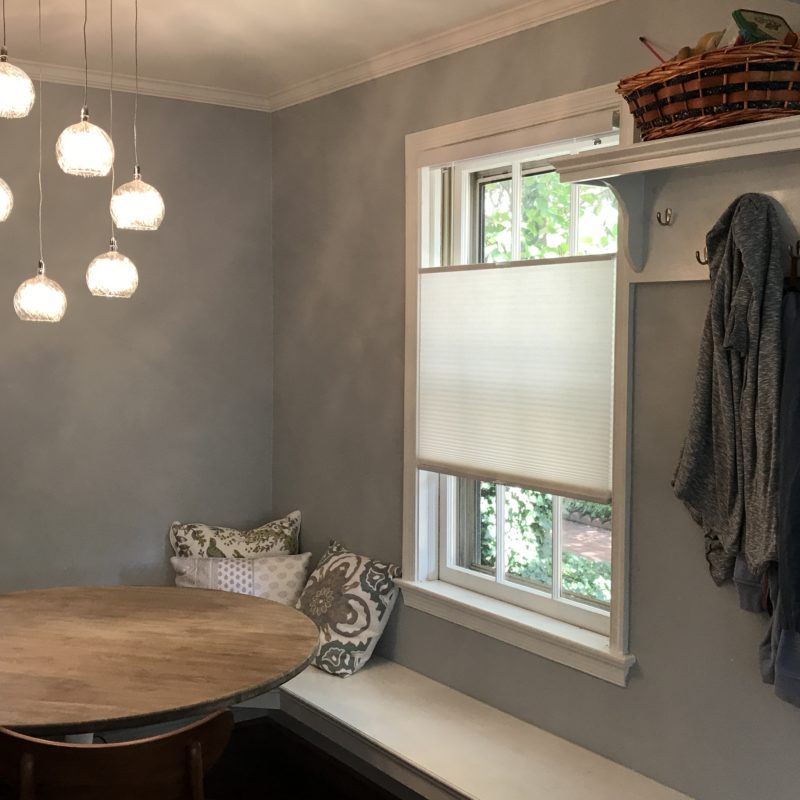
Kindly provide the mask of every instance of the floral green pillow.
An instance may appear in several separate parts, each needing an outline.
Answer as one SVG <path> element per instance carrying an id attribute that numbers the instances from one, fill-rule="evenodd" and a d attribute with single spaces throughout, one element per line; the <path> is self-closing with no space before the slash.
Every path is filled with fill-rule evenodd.
<path id="1" fill-rule="evenodd" d="M 231 528 L 214 526 L 198 523 L 185 524 L 178 522 L 172 523 L 169 533 L 170 542 L 177 557 L 236 558 L 252 558 L 275 555 L 294 555 L 298 553 L 301 516 L 300 511 L 294 511 L 284 518 L 267 523 L 255 529 L 243 531 Z"/>
<path id="2" fill-rule="evenodd" d="M 315 622 L 320 630 L 320 647 L 311 663 L 329 673 L 344 677 L 355 673 L 368 661 L 387 623 L 398 594 L 398 589 L 393 580 L 402 574 L 398 567 L 348 552 L 341 544 L 332 540 L 327 551 L 310 577 L 297 603 L 297 607 Z"/>

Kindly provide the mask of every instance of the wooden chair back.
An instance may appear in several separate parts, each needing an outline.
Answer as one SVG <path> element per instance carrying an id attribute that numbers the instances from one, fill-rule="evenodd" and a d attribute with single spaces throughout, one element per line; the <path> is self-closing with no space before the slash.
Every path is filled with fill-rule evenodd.
<path id="1" fill-rule="evenodd" d="M 179 729 L 155 737 L 114 744 L 83 745 L 58 743 L 31 737 L 0 727 L 0 781 L 10 786 L 20 800 L 203 800 L 203 776 L 221 755 L 229 740 L 234 725 L 231 711 L 220 711 Z"/>

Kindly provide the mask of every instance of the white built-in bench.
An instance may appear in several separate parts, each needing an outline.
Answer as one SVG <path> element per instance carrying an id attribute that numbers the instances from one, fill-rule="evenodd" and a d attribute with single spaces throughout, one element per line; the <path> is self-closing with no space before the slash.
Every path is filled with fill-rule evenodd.
<path id="1" fill-rule="evenodd" d="M 398 784 L 432 800 L 466 798 L 477 800 L 647 800 L 689 800 L 683 795 L 639 774 L 394 663 L 376 658 L 362 671 L 343 680 L 310 668 L 280 688 L 280 708 L 288 718 L 343 751 L 351 754 Z"/>

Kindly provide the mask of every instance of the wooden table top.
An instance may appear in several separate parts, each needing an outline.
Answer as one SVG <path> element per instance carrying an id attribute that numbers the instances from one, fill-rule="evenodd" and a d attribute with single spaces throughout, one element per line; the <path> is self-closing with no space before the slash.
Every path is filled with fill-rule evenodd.
<path id="1" fill-rule="evenodd" d="M 259 598 L 218 591 L 160 587 L 112 587 L 104 588 L 57 588 L 0 595 L 0 725 L 42 734 L 75 733 L 106 730 L 171 720 L 226 707 L 276 687 L 306 668 L 319 642 L 315 624 L 297 610 Z"/>

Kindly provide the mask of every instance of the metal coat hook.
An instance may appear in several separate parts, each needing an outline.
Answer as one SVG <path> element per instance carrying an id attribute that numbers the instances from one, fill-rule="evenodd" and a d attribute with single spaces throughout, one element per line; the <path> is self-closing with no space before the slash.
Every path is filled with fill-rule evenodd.
<path id="1" fill-rule="evenodd" d="M 662 212 L 658 211 L 656 215 L 657 222 L 662 226 L 670 226 L 673 220 L 673 212 L 671 208 L 667 207 L 664 211 L 663 218 L 662 216 Z"/>
<path id="2" fill-rule="evenodd" d="M 695 256 L 698 263 L 703 266 L 708 265 L 709 262 L 708 257 L 708 253 L 707 248 L 704 248 L 702 259 L 699 251 L 696 251 Z"/>

